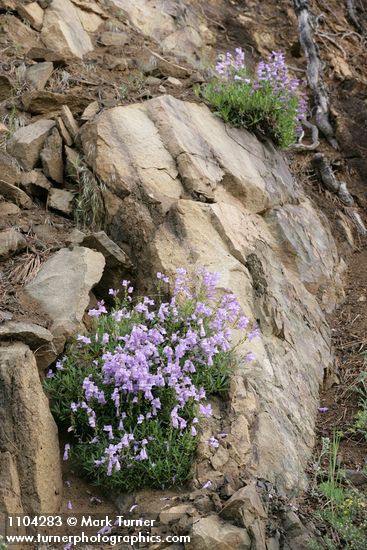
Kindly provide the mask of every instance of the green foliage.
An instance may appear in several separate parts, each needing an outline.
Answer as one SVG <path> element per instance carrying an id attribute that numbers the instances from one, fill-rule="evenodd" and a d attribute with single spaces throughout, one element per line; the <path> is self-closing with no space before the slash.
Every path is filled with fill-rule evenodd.
<path id="1" fill-rule="evenodd" d="M 82 161 L 78 155 L 73 166 L 74 177 L 78 185 L 78 192 L 75 199 L 74 216 L 75 221 L 78 227 L 87 227 L 91 229 L 100 229 L 104 227 L 105 211 L 102 193 L 102 186 L 96 177 Z"/>
<path id="2" fill-rule="evenodd" d="M 162 302 L 161 285 L 169 280 L 160 273 L 156 302 L 146 297 L 136 303 L 131 298 L 132 289 L 125 280 L 125 295 L 123 299 L 116 299 L 116 304 L 109 313 L 101 301 L 97 310 L 90 310 L 89 314 L 93 317 L 94 327 L 88 337 L 82 336 L 68 346 L 65 357 L 57 363 L 55 371 L 48 374 L 44 386 L 51 399 L 52 411 L 58 422 L 74 439 L 70 452 L 70 457 L 78 471 L 96 485 L 130 491 L 145 485 L 159 488 L 182 484 L 189 478 L 197 444 L 197 435 L 202 417 L 210 415 L 210 405 L 201 404 L 209 395 L 226 393 L 233 364 L 233 348 L 229 344 L 232 327 L 245 327 L 249 320 L 241 315 L 239 306 L 233 295 L 228 293 L 218 299 L 211 295 L 213 283 L 206 271 L 203 276 L 208 286 L 188 287 L 186 274 L 176 279 L 175 294 L 170 302 Z M 256 330 L 249 335 L 250 340 L 258 334 Z M 219 446 L 218 440 L 213 437 L 213 446 Z"/>
<path id="3" fill-rule="evenodd" d="M 254 92 L 251 83 L 232 81 L 224 82 L 218 80 L 210 83 L 200 89 L 196 87 L 196 92 L 209 104 L 214 107 L 217 114 L 226 122 L 236 127 L 249 129 L 254 131 L 259 135 L 270 138 L 281 149 L 285 149 L 295 142 L 296 123 L 295 118 L 298 107 L 298 99 L 293 95 L 286 104 L 281 101 L 281 97 L 274 94 L 273 89 L 270 83 L 265 83 L 261 89 Z"/>
<path id="4" fill-rule="evenodd" d="M 253 131 L 261 138 L 265 137 L 273 140 L 275 145 L 283 149 L 295 142 L 297 137 L 302 131 L 301 122 L 305 117 L 307 109 L 307 103 L 304 93 L 299 90 L 300 83 L 298 79 L 290 78 L 283 52 L 272 52 L 265 61 L 260 61 L 252 73 L 245 64 L 245 54 L 242 48 L 236 48 L 235 57 L 230 51 L 217 62 L 215 69 L 217 76 L 213 81 L 204 86 L 196 88 L 196 93 L 216 109 L 216 113 L 226 122 L 236 127 L 243 127 Z"/>
<path id="5" fill-rule="evenodd" d="M 338 456 L 341 434 L 337 433 L 329 443 L 328 475 L 325 481 L 321 482 L 318 488 L 318 492 L 320 499 L 320 510 L 314 514 L 319 521 L 325 525 L 326 534 L 318 540 L 310 543 L 310 550 L 334 550 L 338 549 L 355 550 L 365 550 L 367 538 L 367 501 L 364 495 L 352 487 L 348 486 L 344 482 L 343 472 L 338 465 Z"/>
<path id="6" fill-rule="evenodd" d="M 360 408 L 356 414 L 354 419 L 354 423 L 349 432 L 362 435 L 365 440 L 367 440 L 367 372 L 363 371 L 359 376 L 357 384 L 354 389 L 359 396 L 359 401 L 358 403 Z"/>

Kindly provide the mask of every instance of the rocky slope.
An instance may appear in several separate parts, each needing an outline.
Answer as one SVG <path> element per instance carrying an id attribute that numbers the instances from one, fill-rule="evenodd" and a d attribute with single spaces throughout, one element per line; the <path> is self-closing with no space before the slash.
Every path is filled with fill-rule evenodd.
<path id="1" fill-rule="evenodd" d="M 0 203 L 0 336 L 1 420 L 0 429 L 0 510 L 50 513 L 61 508 L 62 490 L 57 432 L 41 387 L 40 377 L 62 352 L 68 339 L 86 327 L 85 309 L 125 277 L 133 279 L 139 290 L 150 291 L 154 271 L 174 272 L 175 268 L 203 265 L 222 274 L 221 284 L 236 294 L 246 314 L 259 324 L 262 339 L 250 347 L 257 359 L 251 366 L 240 362 L 232 383 L 229 403 L 214 402 L 215 416 L 209 429 L 229 433 L 217 450 L 208 450 L 203 433 L 191 490 L 179 497 L 186 502 L 170 516 L 179 520 L 178 532 L 192 532 L 192 548 L 289 548 L 300 549 L 308 535 L 296 516 L 282 503 L 306 487 L 305 469 L 313 450 L 319 394 L 325 374 L 332 370 L 331 332 L 326 319 L 342 296 L 342 276 L 355 244 L 356 231 L 347 220 L 363 215 L 364 198 L 359 192 L 359 174 L 363 174 L 363 135 L 351 154 L 351 140 L 361 125 L 341 94 L 333 104 L 334 123 L 341 153 L 334 152 L 321 138 L 318 150 L 329 156 L 354 197 L 353 204 L 345 204 L 327 191 L 322 200 L 310 183 L 309 152 L 280 155 L 269 142 L 260 142 L 250 133 L 227 127 L 204 106 L 197 103 L 191 87 L 208 76 L 208 63 L 227 40 L 226 48 L 248 46 L 250 60 L 286 44 L 291 33 L 290 64 L 296 72 L 306 70 L 299 46 L 296 14 L 286 3 L 222 3 L 213 1 L 204 6 L 195 2 L 48 0 L 36 2 L 0 1 L 1 35 L 0 113 L 2 120 Z M 365 81 L 353 65 L 333 58 L 335 85 L 352 92 L 354 104 L 365 110 L 362 91 Z M 160 496 L 143 493 L 134 499 L 156 511 Z M 342 25 L 349 38 L 355 35 L 345 18 Z M 330 31 L 320 31 L 330 49 Z M 119 509 L 132 502 L 121 496 Z M 274 501 L 281 511 L 272 518 Z M 211 489 L 200 489 L 210 479 Z M 162 511 L 160 524 L 168 526 Z"/>

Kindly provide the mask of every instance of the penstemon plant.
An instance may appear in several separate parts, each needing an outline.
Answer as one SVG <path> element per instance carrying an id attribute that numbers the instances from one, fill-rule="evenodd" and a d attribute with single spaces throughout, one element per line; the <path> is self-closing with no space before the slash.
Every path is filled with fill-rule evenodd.
<path id="1" fill-rule="evenodd" d="M 57 362 L 55 368 L 50 370 L 45 380 L 45 388 L 52 401 L 52 410 L 59 423 L 67 429 L 72 440 L 64 446 L 64 460 L 72 459 L 81 473 L 97 484 L 129 491 L 147 485 L 160 488 L 183 483 L 189 478 L 202 419 L 212 414 L 208 396 L 227 391 L 234 358 L 234 346 L 231 342 L 233 328 L 244 331 L 241 341 L 259 336 L 257 327 L 248 330 L 249 319 L 243 315 L 237 299 L 229 290 L 219 296 L 216 288 L 219 274 L 211 274 L 202 267 L 191 280 L 186 270 L 181 268 L 177 270 L 171 299 L 165 301 L 170 283 L 169 278 L 161 273 L 157 274 L 157 299 L 146 297 L 136 301 L 132 298 L 133 288 L 128 281 L 123 280 L 121 298 L 118 291 L 110 289 L 116 305 L 108 312 L 103 301 L 88 312 L 94 320 L 95 328 L 88 336 L 80 335 L 68 348 L 65 357 Z M 219 444 L 214 435 L 208 442 L 214 450 Z M 245 359 L 249 361 L 255 357 L 250 352 Z"/>
<path id="2" fill-rule="evenodd" d="M 225 121 L 235 126 L 254 130 L 258 134 L 268 137 L 274 141 L 275 145 L 282 149 L 286 148 L 296 141 L 297 137 L 302 131 L 301 122 L 305 117 L 307 109 L 306 95 L 300 89 L 300 81 L 289 76 L 284 56 L 281 52 L 272 52 L 265 61 L 258 63 L 254 72 L 250 72 L 245 63 L 245 56 L 242 48 L 237 48 L 235 57 L 228 51 L 223 61 L 219 61 L 215 68 L 217 76 L 213 81 L 203 86 L 196 88 L 196 93 L 216 109 L 217 114 Z"/>

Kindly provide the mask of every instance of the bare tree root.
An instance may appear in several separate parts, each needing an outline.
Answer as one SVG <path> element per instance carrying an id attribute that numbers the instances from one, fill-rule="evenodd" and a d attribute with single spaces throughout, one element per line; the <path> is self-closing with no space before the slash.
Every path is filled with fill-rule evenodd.
<path id="1" fill-rule="evenodd" d="M 356 208 L 350 207 L 346 207 L 345 209 L 344 207 L 344 212 L 348 215 L 351 220 L 353 224 L 356 228 L 359 235 L 364 237 L 367 236 L 367 230 L 361 218 L 359 213 Z"/>
<path id="2" fill-rule="evenodd" d="M 316 153 L 313 158 L 312 163 L 315 169 L 316 173 L 326 189 L 333 193 L 337 194 L 340 200 L 347 206 L 354 206 L 354 200 L 352 196 L 349 192 L 347 188 L 346 183 L 341 181 L 337 179 L 331 167 L 329 162 L 322 153 Z"/>
<path id="3" fill-rule="evenodd" d="M 300 43 L 305 55 L 307 62 L 307 75 L 308 83 L 313 93 L 316 109 L 316 124 L 319 129 L 324 135 L 332 147 L 337 149 L 338 145 L 334 135 L 334 131 L 329 120 L 329 99 L 324 85 L 321 78 L 321 65 L 318 48 L 313 38 L 313 29 L 310 14 L 308 8 L 308 0 L 293 0 L 294 8 L 298 18 Z"/>
<path id="4" fill-rule="evenodd" d="M 319 138 L 319 132 L 317 126 L 305 120 L 302 121 L 302 126 L 306 126 L 307 128 L 311 129 L 312 135 L 312 144 L 303 144 L 304 130 L 298 140 L 298 143 L 291 145 L 290 148 L 299 151 L 303 151 L 314 150 L 320 145 Z"/>
<path id="5" fill-rule="evenodd" d="M 328 161 L 322 153 L 316 153 L 313 158 L 312 163 L 314 167 L 315 171 L 324 187 L 331 192 L 336 194 L 339 190 L 340 186 L 340 181 L 336 177 Z"/>
<path id="6" fill-rule="evenodd" d="M 355 27 L 358 31 L 358 32 L 362 34 L 364 33 L 364 29 L 362 24 L 357 15 L 356 12 L 354 4 L 354 0 L 346 0 L 347 9 L 348 15 L 348 17 L 350 21 Z"/>
<path id="7" fill-rule="evenodd" d="M 322 153 L 316 153 L 313 158 L 312 163 L 314 167 L 315 171 L 324 187 L 331 192 L 337 195 L 344 206 L 343 210 L 348 216 L 356 228 L 359 235 L 363 236 L 367 236 L 367 230 L 358 212 L 358 210 L 355 206 L 354 200 L 347 188 L 346 183 L 337 179 L 328 161 Z"/>

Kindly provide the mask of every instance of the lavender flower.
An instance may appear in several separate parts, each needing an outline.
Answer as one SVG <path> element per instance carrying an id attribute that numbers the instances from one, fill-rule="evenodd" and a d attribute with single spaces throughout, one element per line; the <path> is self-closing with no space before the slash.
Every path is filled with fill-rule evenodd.
<path id="1" fill-rule="evenodd" d="M 202 487 L 202 489 L 209 489 L 212 485 L 212 480 L 211 482 L 210 480 L 206 482 Z"/>
<path id="2" fill-rule="evenodd" d="M 103 535 L 107 535 L 107 534 L 111 533 L 112 530 L 110 526 L 106 525 L 101 528 L 101 529 L 97 531 L 97 534 Z"/>
<path id="3" fill-rule="evenodd" d="M 107 310 L 104 304 L 104 303 L 103 299 L 101 302 L 98 302 L 98 308 L 94 309 L 90 309 L 88 312 L 88 315 L 94 317 L 98 317 L 102 315 L 107 313 Z"/>
<path id="4" fill-rule="evenodd" d="M 208 441 L 209 446 L 214 447 L 212 448 L 217 448 L 219 447 L 219 443 L 217 439 L 216 438 L 212 436 Z"/>
<path id="5" fill-rule="evenodd" d="M 114 296 L 112 297 L 117 297 L 117 296 L 119 292 L 119 290 L 110 288 L 109 291 L 109 295 Z"/>
<path id="6" fill-rule="evenodd" d="M 213 411 L 207 400 L 206 380 L 216 376 L 221 367 L 222 357 L 232 350 L 232 328 L 240 328 L 243 332 L 249 323 L 233 293 L 226 291 L 217 294 L 218 273 L 210 273 L 204 268 L 199 268 L 192 279 L 186 269 L 179 268 L 172 284 L 174 288 L 173 295 L 169 301 L 157 303 L 151 298 L 145 297 L 129 306 L 129 299 L 132 288 L 127 280 L 123 280 L 124 298 L 120 298 L 115 310 L 109 313 L 102 301 L 90 314 L 96 318 L 97 331 L 89 336 L 78 335 L 77 341 L 84 345 L 76 348 L 76 357 L 83 359 L 80 368 L 77 358 L 63 363 L 64 369 L 57 369 L 57 378 L 78 376 L 78 385 L 71 401 L 67 405 L 70 409 L 71 426 L 85 455 L 95 467 L 96 475 L 108 487 L 121 482 L 138 468 L 137 480 L 155 469 L 160 456 L 155 454 L 157 446 L 167 443 L 161 456 L 169 457 L 176 453 L 179 442 L 196 438 L 202 417 L 209 417 Z M 179 479 L 179 475 L 167 468 L 167 484 Z M 239 50 L 232 62 L 238 66 L 244 61 Z M 219 446 L 219 440 L 212 436 L 207 443 L 215 449 Z M 168 277 L 162 273 L 157 273 L 158 282 L 169 283 Z M 161 426 L 167 426 L 167 419 L 170 425 L 164 428 L 171 436 L 162 437 Z M 65 444 L 64 459 L 69 456 L 70 445 Z M 59 389 L 55 383 L 55 395 L 57 399 Z M 87 364 L 85 357 L 92 357 Z M 250 334 L 255 337 L 256 328 Z M 110 295 L 115 296 L 115 291 L 111 290 Z"/>
<path id="7" fill-rule="evenodd" d="M 201 414 L 205 417 L 211 416 L 212 414 L 212 408 L 210 404 L 209 404 L 205 406 L 201 404 L 200 403 L 199 409 Z"/>
<path id="8" fill-rule="evenodd" d="M 89 344 L 91 344 L 91 339 L 82 335 L 78 335 L 76 340 L 86 345 Z"/>
<path id="9" fill-rule="evenodd" d="M 228 52 L 220 57 L 215 67 L 217 78 L 212 82 L 201 88 L 201 95 L 214 106 L 225 121 L 237 126 L 243 126 L 249 129 L 253 126 L 260 128 L 283 148 L 294 142 L 301 129 L 301 122 L 305 117 L 307 110 L 307 103 L 305 94 L 300 90 L 301 83 L 298 79 L 291 76 L 286 65 L 284 54 L 280 51 L 273 51 L 266 59 L 259 62 L 252 73 L 246 66 L 244 51 L 240 48 L 236 48 L 235 53 Z"/>
<path id="10" fill-rule="evenodd" d="M 248 339 L 250 342 L 257 337 L 261 336 L 260 335 L 260 331 L 259 328 L 255 328 L 254 330 L 249 333 L 248 338 Z"/>
<path id="11" fill-rule="evenodd" d="M 64 449 L 63 460 L 66 461 L 69 459 L 70 444 L 68 443 L 66 443 L 64 447 Z"/>

